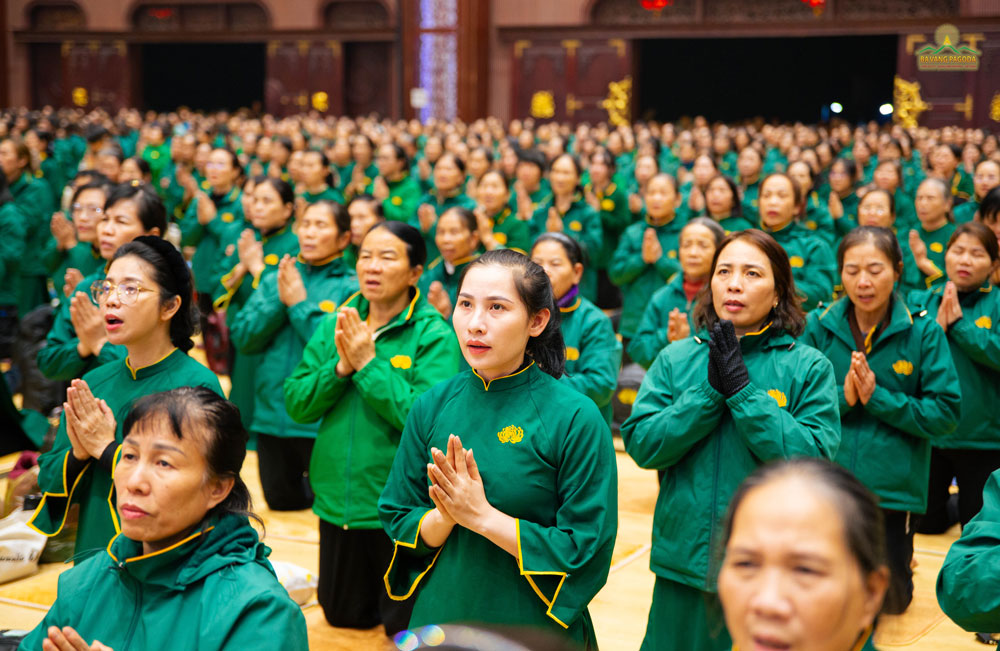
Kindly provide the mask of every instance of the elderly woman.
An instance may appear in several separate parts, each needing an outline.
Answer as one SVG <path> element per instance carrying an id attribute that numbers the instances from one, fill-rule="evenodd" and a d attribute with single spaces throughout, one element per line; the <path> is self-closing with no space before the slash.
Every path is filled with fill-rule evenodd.
<path id="1" fill-rule="evenodd" d="M 240 477 L 248 437 L 237 408 L 206 387 L 185 387 L 141 398 L 125 421 L 123 442 L 116 453 L 114 488 L 117 495 L 116 520 L 121 529 L 103 551 L 60 576 L 57 599 L 41 623 L 23 640 L 20 648 L 33 650 L 155 648 L 239 650 L 258 647 L 260 639 L 280 640 L 281 649 L 308 649 L 304 616 L 278 581 L 267 558 L 268 551 L 249 522 L 250 493 Z"/>

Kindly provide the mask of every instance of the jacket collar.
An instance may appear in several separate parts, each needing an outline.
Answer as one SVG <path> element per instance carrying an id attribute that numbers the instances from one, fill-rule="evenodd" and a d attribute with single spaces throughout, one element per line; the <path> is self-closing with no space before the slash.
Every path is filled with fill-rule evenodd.
<path id="1" fill-rule="evenodd" d="M 795 343 L 795 339 L 785 331 L 772 325 L 772 323 L 768 323 L 758 331 L 747 333 L 740 338 L 740 346 L 743 354 L 757 350 L 768 350 L 776 348 L 791 348 Z M 705 343 L 711 339 L 710 330 L 702 328 L 698 333 L 695 339 L 698 344 Z"/>
<path id="2" fill-rule="evenodd" d="M 470 376 L 472 385 L 477 388 L 481 388 L 485 392 L 493 391 L 494 392 L 512 389 L 528 383 L 534 375 L 540 372 L 533 360 L 530 360 L 517 371 L 508 375 L 499 377 L 488 381 L 481 377 L 477 371 L 473 368 Z"/>
<path id="3" fill-rule="evenodd" d="M 851 350 L 855 350 L 855 344 L 848 320 L 847 311 L 851 304 L 850 299 L 845 295 L 830 305 L 819 317 L 820 324 L 848 345 Z M 895 334 L 906 330 L 913 326 L 913 318 L 908 308 L 898 294 L 894 294 L 891 314 L 889 323 L 879 336 L 874 345 L 869 343 L 867 353 Z"/>
<path id="4" fill-rule="evenodd" d="M 159 360 L 149 365 L 137 368 L 133 368 L 128 357 L 125 358 L 124 363 L 133 380 L 137 380 L 144 379 L 170 369 L 176 362 L 182 358 L 185 354 L 174 347 L 169 353 Z"/>
<path id="5" fill-rule="evenodd" d="M 388 323 L 377 330 L 372 335 L 376 339 L 381 335 L 390 330 L 408 323 L 415 315 L 419 316 L 427 305 L 425 301 L 421 301 L 421 293 L 419 288 L 413 287 L 413 294 L 410 302 L 401 312 Z M 362 319 L 367 319 L 370 307 L 369 301 L 358 290 L 347 299 L 338 307 L 338 311 L 344 307 L 355 307 Z M 436 315 L 437 310 L 431 307 Z"/>

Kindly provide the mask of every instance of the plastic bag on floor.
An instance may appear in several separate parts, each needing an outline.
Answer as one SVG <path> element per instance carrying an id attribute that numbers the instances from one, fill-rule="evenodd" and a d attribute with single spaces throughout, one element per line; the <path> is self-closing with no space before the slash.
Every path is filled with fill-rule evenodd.
<path id="1" fill-rule="evenodd" d="M 308 570 L 292 563 L 281 561 L 270 561 L 280 583 L 286 589 L 293 601 L 300 605 L 304 605 L 312 599 L 318 584 L 318 577 Z"/>
<path id="2" fill-rule="evenodd" d="M 26 525 L 33 514 L 32 510 L 21 509 L 0 520 L 0 583 L 4 583 L 30 575 L 37 571 L 40 557 L 46 543 L 47 538 Z"/>

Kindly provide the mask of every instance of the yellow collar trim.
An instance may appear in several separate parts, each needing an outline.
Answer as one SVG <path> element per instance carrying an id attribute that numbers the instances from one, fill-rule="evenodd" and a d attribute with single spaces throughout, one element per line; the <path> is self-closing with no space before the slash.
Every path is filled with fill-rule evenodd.
<path id="1" fill-rule="evenodd" d="M 494 381 L 513 377 L 525 372 L 533 366 L 536 363 L 532 360 L 526 367 L 512 374 L 499 377 L 489 381 L 487 381 L 473 368 L 473 372 L 483 383 L 485 391 L 488 391 L 490 384 Z"/>
<path id="2" fill-rule="evenodd" d="M 161 550 L 123 560 L 124 564 L 148 559 L 171 551 L 204 534 L 214 529 L 213 525 L 201 531 L 199 531 Z M 114 542 L 121 533 L 117 533 L 110 541 L 107 548 L 107 552 L 112 559 L 117 563 L 122 562 L 111 552 L 111 548 Z"/>
<path id="3" fill-rule="evenodd" d="M 761 330 L 754 332 L 748 332 L 743 336 L 757 336 L 762 334 L 768 330 L 771 326 L 773 322 L 768 322 Z"/>
<path id="4" fill-rule="evenodd" d="M 125 363 L 133 378 L 133 381 L 137 379 L 136 375 L 138 370 L 142 370 L 144 368 L 148 368 L 156 365 L 163 361 L 178 349 L 174 346 L 169 352 L 158 360 L 152 363 L 142 367 L 134 368 L 131 366 L 130 359 L 126 356 Z"/>
<path id="5" fill-rule="evenodd" d="M 570 306 L 566 307 L 559 307 L 561 313 L 566 313 L 574 311 L 580 306 L 582 301 L 582 297 L 578 297 L 574 303 Z"/>

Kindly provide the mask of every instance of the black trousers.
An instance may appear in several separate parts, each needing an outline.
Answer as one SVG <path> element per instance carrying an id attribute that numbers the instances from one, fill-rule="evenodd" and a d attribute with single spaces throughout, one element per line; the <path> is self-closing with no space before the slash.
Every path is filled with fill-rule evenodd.
<path id="1" fill-rule="evenodd" d="M 949 489 L 954 477 L 958 481 L 958 520 L 963 527 L 981 510 L 983 502 L 983 490 L 990 475 L 1000 467 L 1000 450 L 985 450 L 933 448 L 930 467 L 928 503 L 926 514 L 920 519 L 917 528 L 918 533 L 937 534 L 947 531 L 955 522 L 955 515 L 949 507 L 950 494 Z"/>
<path id="2" fill-rule="evenodd" d="M 910 513 L 901 511 L 882 509 L 885 525 L 887 554 L 890 573 L 890 580 L 882 611 L 886 614 L 894 615 L 904 613 L 912 600 L 913 592 L 912 567 L 914 530 L 910 521 Z"/>
<path id="3" fill-rule="evenodd" d="M 285 438 L 257 432 L 257 447 L 260 478 L 265 500 L 272 511 L 291 511 L 311 508 L 314 496 L 309 483 L 308 472 L 314 439 L 295 437 Z"/>
<path id="4" fill-rule="evenodd" d="M 0 305 L 0 359 L 12 358 L 14 346 L 18 338 L 19 328 L 18 310 L 17 305 Z"/>
<path id="5" fill-rule="evenodd" d="M 335 627 L 365 629 L 383 624 L 387 635 L 392 636 L 408 627 L 415 596 L 403 601 L 392 600 L 388 595 L 384 582 L 384 576 L 392 559 L 393 543 L 382 529 L 363 529 L 345 530 L 320 518 L 319 522 L 320 544 L 318 587 L 318 599 L 328 623 Z"/>

